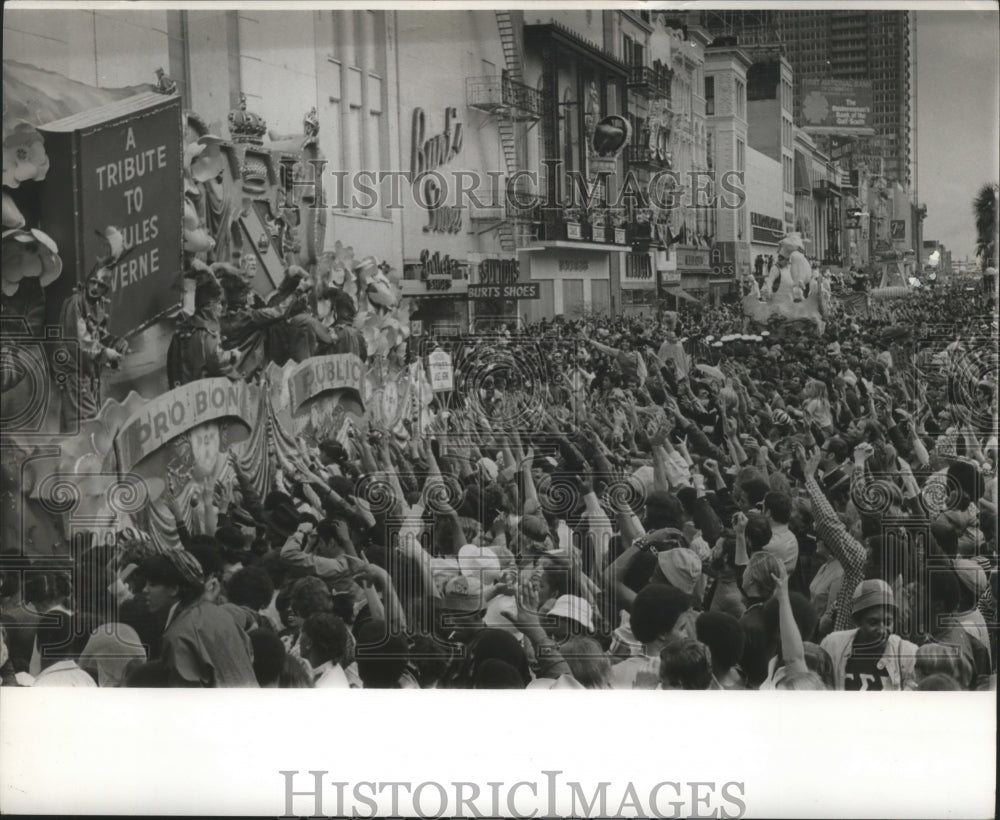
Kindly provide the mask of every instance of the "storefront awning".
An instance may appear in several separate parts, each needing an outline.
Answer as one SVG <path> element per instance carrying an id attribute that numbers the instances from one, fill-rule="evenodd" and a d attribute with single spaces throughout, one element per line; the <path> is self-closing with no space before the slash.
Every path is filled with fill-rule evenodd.
<path id="1" fill-rule="evenodd" d="M 666 285 L 665 290 L 666 294 L 678 299 L 694 303 L 698 303 L 700 300 L 678 286 Z"/>
<path id="2" fill-rule="evenodd" d="M 5 121 L 23 120 L 38 126 L 111 103 L 155 90 L 151 83 L 122 88 L 98 88 L 67 78 L 60 74 L 15 61 L 3 60 L 3 99 L 5 110 Z"/>
<path id="3" fill-rule="evenodd" d="M 623 77 L 628 75 L 629 68 L 610 52 L 591 42 L 582 38 L 572 30 L 551 19 L 548 23 L 529 24 L 524 26 L 525 39 L 537 42 L 549 41 L 565 48 L 585 60 L 602 68 L 608 73 Z"/>

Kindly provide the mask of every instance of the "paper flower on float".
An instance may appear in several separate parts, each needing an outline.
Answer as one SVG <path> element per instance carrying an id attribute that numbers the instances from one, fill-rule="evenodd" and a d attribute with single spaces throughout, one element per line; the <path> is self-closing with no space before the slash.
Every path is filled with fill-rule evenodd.
<path id="1" fill-rule="evenodd" d="M 184 243 L 183 247 L 186 252 L 193 253 L 210 252 L 215 246 L 215 241 L 201 224 L 196 209 L 191 201 L 185 196 L 184 203 L 183 230 Z"/>
<path id="2" fill-rule="evenodd" d="M 359 295 L 364 294 L 368 302 L 374 309 L 391 310 L 397 306 L 401 297 L 401 289 L 390 280 L 388 273 L 388 266 L 380 262 L 375 256 L 367 256 L 354 265 L 354 273 L 358 280 Z"/>
<path id="3" fill-rule="evenodd" d="M 43 138 L 31 123 L 19 121 L 8 130 L 5 123 L 3 146 L 3 185 L 10 188 L 18 188 L 22 182 L 44 180 L 50 165 L 44 146 Z"/>
<path id="4" fill-rule="evenodd" d="M 58 254 L 58 248 L 55 242 L 46 234 L 38 229 L 24 230 L 17 229 L 4 232 L 2 236 L 2 270 L 0 270 L 0 284 L 4 296 L 11 297 L 16 293 L 23 278 L 38 278 L 41 288 L 46 287 L 58 278 L 62 270 L 62 261 Z"/>
<path id="5" fill-rule="evenodd" d="M 350 266 L 342 257 L 344 251 L 353 249 L 345 249 L 338 240 L 337 245 L 341 247 L 332 251 L 326 251 L 318 259 L 316 265 L 316 272 L 317 286 L 322 289 L 333 286 L 341 289 L 350 294 L 356 293 L 357 289 L 356 279 Z"/>
<path id="6" fill-rule="evenodd" d="M 208 134 L 200 137 L 195 143 L 190 143 L 185 146 L 185 158 L 191 178 L 196 182 L 206 182 L 217 177 L 223 172 L 226 162 L 220 147 L 223 142 L 222 138 Z"/>
<path id="7" fill-rule="evenodd" d="M 2 193 L 2 225 L 4 229 L 8 229 L 23 228 L 25 224 L 25 219 L 10 195 L 5 189 Z"/>

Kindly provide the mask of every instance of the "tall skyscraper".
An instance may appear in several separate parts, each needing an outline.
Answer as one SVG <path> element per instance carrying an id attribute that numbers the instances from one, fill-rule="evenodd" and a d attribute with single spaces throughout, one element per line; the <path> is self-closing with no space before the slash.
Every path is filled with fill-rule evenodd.
<path id="1" fill-rule="evenodd" d="M 794 70 L 796 123 L 801 125 L 802 83 L 807 79 L 871 80 L 873 96 L 873 121 L 877 136 L 856 138 L 854 154 L 883 157 L 883 174 L 906 185 L 911 183 L 912 157 L 912 110 L 914 94 L 912 64 L 913 11 L 853 10 L 792 11 L 759 10 L 755 11 L 697 11 L 699 24 L 717 35 L 736 35 L 742 47 L 779 46 Z"/>

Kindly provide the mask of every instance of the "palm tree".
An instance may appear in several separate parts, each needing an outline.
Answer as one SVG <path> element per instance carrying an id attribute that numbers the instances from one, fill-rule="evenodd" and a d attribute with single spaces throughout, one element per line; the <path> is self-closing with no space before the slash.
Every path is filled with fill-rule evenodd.
<path id="1" fill-rule="evenodd" d="M 984 271 L 989 265 L 995 265 L 998 228 L 997 215 L 997 199 L 999 186 L 995 183 L 985 183 L 979 190 L 973 202 L 973 207 L 977 237 L 976 248 L 975 252 L 981 263 L 981 267 Z"/>

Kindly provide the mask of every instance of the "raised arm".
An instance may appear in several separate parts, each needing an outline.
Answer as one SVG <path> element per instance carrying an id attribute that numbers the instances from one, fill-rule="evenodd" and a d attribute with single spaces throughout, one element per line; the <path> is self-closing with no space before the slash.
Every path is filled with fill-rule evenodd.
<path id="1" fill-rule="evenodd" d="M 850 628 L 850 602 L 854 589 L 854 585 L 862 579 L 867 558 L 867 552 L 862 544 L 852 537 L 829 503 L 815 477 L 822 455 L 818 449 L 807 459 L 803 448 L 799 453 L 806 475 L 805 485 L 811 501 L 816 532 L 839 561 L 844 569 L 844 580 L 838 600 L 838 607 L 835 628 L 839 630 Z"/>
<path id="2" fill-rule="evenodd" d="M 785 567 L 781 565 L 780 574 L 771 576 L 776 584 L 774 596 L 778 601 L 779 607 L 779 624 L 781 644 L 781 656 L 783 664 L 790 674 L 802 674 L 808 671 L 805 659 L 805 651 L 800 631 L 794 617 L 790 601 L 788 586 L 788 576 Z"/>

